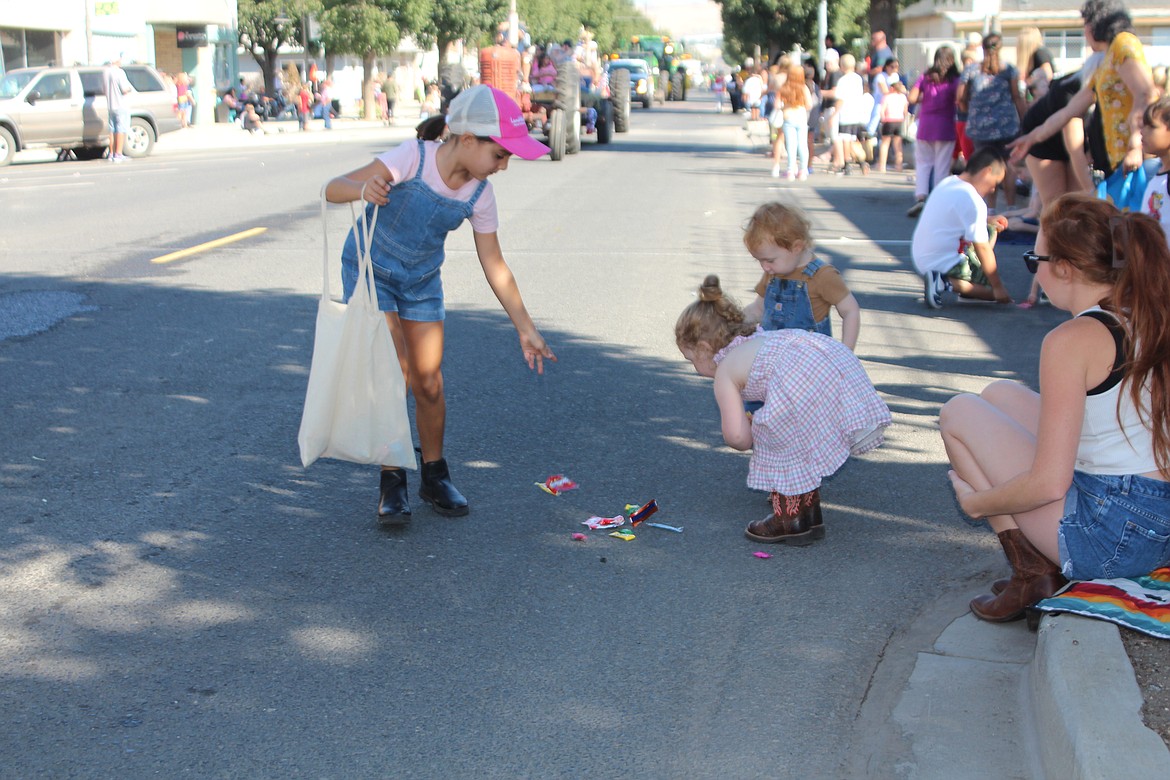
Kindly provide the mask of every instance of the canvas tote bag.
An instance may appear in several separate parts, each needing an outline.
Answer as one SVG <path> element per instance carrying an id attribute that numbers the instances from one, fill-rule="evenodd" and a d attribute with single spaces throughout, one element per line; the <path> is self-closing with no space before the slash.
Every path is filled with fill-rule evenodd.
<path id="1" fill-rule="evenodd" d="M 332 300 L 330 286 L 328 234 L 324 188 L 321 193 L 321 213 L 324 236 L 323 289 L 318 309 L 311 367 L 298 441 L 302 465 L 307 467 L 320 456 L 357 463 L 416 468 L 405 396 L 405 384 L 385 315 L 378 309 L 370 251 L 372 234 L 377 217 L 376 206 L 368 225 L 361 211 L 350 205 L 355 217 L 355 240 L 358 251 L 358 281 L 348 303 Z"/>

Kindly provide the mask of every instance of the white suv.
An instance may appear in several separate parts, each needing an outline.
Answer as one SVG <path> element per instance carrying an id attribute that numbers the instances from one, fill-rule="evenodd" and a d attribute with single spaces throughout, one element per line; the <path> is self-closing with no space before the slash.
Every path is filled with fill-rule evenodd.
<path id="1" fill-rule="evenodd" d="M 103 156 L 109 143 L 107 102 L 105 97 L 103 68 L 98 66 L 28 68 L 10 71 L 0 79 L 0 167 L 10 163 L 15 153 L 31 147 L 55 147 L 74 152 L 79 159 L 91 159 Z M 124 152 L 131 157 L 143 157 L 149 154 L 158 135 L 180 129 L 177 107 L 158 73 L 146 65 L 124 65 L 123 69 L 135 90 L 126 96 L 131 118 Z"/>

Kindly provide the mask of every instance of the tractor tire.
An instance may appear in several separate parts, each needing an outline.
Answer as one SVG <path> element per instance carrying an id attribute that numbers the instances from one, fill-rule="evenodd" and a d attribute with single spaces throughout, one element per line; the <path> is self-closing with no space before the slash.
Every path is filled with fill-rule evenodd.
<path id="1" fill-rule="evenodd" d="M 551 111 L 549 120 L 548 143 L 550 150 L 550 156 L 553 161 L 559 161 L 564 158 L 566 151 L 566 137 L 567 133 L 566 122 L 566 112 L 560 108 L 555 108 Z"/>
<path id="2" fill-rule="evenodd" d="M 617 69 L 610 73 L 610 91 L 612 96 L 613 118 L 615 132 L 620 133 L 628 132 L 629 126 L 630 104 L 630 77 L 629 72 L 623 69 Z"/>
<path id="3" fill-rule="evenodd" d="M 581 141 L 581 109 L 580 75 L 574 60 L 570 60 L 559 67 L 556 80 L 556 97 L 555 106 L 565 112 L 565 123 L 566 129 L 564 150 L 566 154 L 575 154 L 580 151 Z"/>
<path id="4" fill-rule="evenodd" d="M 670 85 L 671 99 L 675 101 L 685 101 L 685 75 L 681 70 L 676 72 L 672 75 Z"/>
<path id="5" fill-rule="evenodd" d="M 132 117 L 131 125 L 126 135 L 124 150 L 126 156 L 132 158 L 142 158 L 147 156 L 151 153 L 155 140 L 155 133 L 148 121 L 140 117 Z"/>
<path id="6" fill-rule="evenodd" d="M 579 108 L 574 111 L 566 111 L 565 117 L 566 129 L 565 151 L 567 155 L 576 154 L 580 152 L 582 144 L 582 134 L 583 130 L 582 126 L 583 116 Z"/>
<path id="7" fill-rule="evenodd" d="M 597 106 L 598 116 L 596 122 L 597 143 L 602 145 L 607 144 L 611 141 L 614 130 L 615 120 L 615 109 L 609 100 L 601 100 Z"/>
<path id="8" fill-rule="evenodd" d="M 580 107 L 580 76 L 574 60 L 570 60 L 559 66 L 555 82 L 556 94 L 555 107 L 568 111 Z"/>
<path id="9" fill-rule="evenodd" d="M 671 75 L 669 70 L 661 70 L 658 75 L 656 86 L 660 86 L 662 91 L 661 101 L 665 102 L 672 99 L 671 90 Z"/>
<path id="10" fill-rule="evenodd" d="M 0 167 L 9 165 L 12 161 L 17 149 L 15 138 L 7 128 L 0 126 Z"/>

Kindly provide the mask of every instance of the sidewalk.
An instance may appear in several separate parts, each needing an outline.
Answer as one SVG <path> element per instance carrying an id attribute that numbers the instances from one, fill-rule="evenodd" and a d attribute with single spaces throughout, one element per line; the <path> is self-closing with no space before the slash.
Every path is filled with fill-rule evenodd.
<path id="1" fill-rule="evenodd" d="M 1141 716 L 1142 697 L 1115 624 L 1069 615 L 1044 616 L 1037 633 L 1029 631 L 1024 621 L 997 625 L 980 621 L 967 611 L 966 601 L 977 593 L 958 591 L 942 597 L 890 643 L 876 671 L 858 721 L 859 744 L 848 777 L 902 777 L 983 780 L 987 778 L 1073 778 L 1098 780 L 1170 778 L 1170 751 L 1158 735 L 1144 726 Z"/>
<path id="2" fill-rule="evenodd" d="M 176 153 L 259 146 L 330 143 L 341 137 L 351 140 L 385 140 L 388 147 L 413 137 L 419 120 L 418 104 L 406 106 L 404 111 L 392 120 L 389 126 L 378 120 L 364 120 L 352 117 L 339 117 L 333 120 L 333 129 L 325 130 L 323 120 L 313 120 L 307 132 L 300 130 L 295 120 L 273 120 L 265 123 L 263 134 L 248 133 L 235 123 L 216 123 L 208 125 L 198 125 L 162 135 L 156 141 L 150 157 L 164 157 Z M 46 162 L 56 161 L 58 149 L 35 148 L 27 151 L 18 152 L 13 161 L 19 163 Z"/>
<path id="3" fill-rule="evenodd" d="M 263 133 L 251 134 L 235 123 L 223 123 L 195 126 L 161 136 L 156 143 L 152 155 L 159 156 L 188 151 L 255 146 L 330 143 L 341 137 L 351 140 L 385 140 L 390 144 L 395 144 L 414 136 L 419 119 L 416 110 L 413 115 L 395 117 L 389 125 L 381 121 L 342 117 L 334 119 L 330 130 L 325 130 L 323 120 L 312 120 L 309 131 L 301 131 L 296 121 L 286 120 L 265 122 Z"/>

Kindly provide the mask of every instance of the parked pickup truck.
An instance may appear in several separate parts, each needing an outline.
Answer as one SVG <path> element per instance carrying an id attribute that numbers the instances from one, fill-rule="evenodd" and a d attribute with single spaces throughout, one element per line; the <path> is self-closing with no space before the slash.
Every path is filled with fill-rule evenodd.
<path id="1" fill-rule="evenodd" d="M 0 167 L 9 164 L 16 152 L 35 147 L 54 147 L 73 152 L 80 160 L 102 157 L 110 143 L 103 70 L 101 66 L 27 68 L 8 71 L 0 80 Z M 145 65 L 124 65 L 123 69 L 135 90 L 125 96 L 132 122 L 127 132 L 124 153 L 130 157 L 144 157 L 150 153 L 158 136 L 180 129 L 180 122 L 174 100 L 156 70 Z"/>

